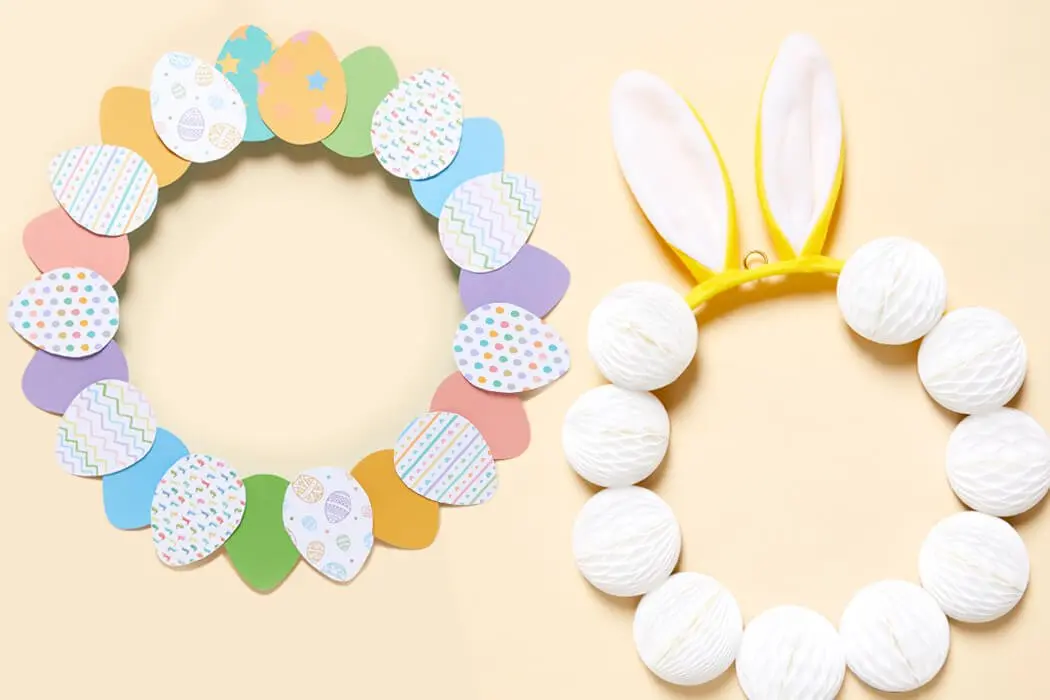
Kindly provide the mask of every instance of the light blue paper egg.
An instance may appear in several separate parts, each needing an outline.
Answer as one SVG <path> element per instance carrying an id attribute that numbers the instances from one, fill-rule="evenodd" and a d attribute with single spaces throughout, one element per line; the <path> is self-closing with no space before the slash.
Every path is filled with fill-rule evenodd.
<path id="1" fill-rule="evenodd" d="M 275 47 L 269 35 L 260 28 L 250 24 L 239 28 L 232 33 L 220 51 L 215 65 L 235 87 L 240 94 L 247 111 L 247 123 L 243 140 L 250 142 L 266 141 L 274 138 L 274 134 L 263 121 L 260 115 L 258 105 L 258 96 L 261 89 L 255 70 L 269 61 L 275 52 Z"/>
<path id="2" fill-rule="evenodd" d="M 415 198 L 422 208 L 435 217 L 439 217 L 445 201 L 460 184 L 480 175 L 502 171 L 504 166 L 504 139 L 500 125 L 489 117 L 476 117 L 464 119 L 460 147 L 452 163 L 443 171 L 431 178 L 410 181 L 410 187 Z"/>
<path id="3" fill-rule="evenodd" d="M 189 454 L 188 450 L 179 438 L 163 428 L 157 428 L 154 441 L 148 453 L 140 460 L 127 469 L 105 475 L 102 479 L 104 509 L 107 517 L 113 526 L 122 529 L 134 529 L 148 527 L 151 521 L 151 509 L 154 492 L 161 479 L 174 463 Z"/>

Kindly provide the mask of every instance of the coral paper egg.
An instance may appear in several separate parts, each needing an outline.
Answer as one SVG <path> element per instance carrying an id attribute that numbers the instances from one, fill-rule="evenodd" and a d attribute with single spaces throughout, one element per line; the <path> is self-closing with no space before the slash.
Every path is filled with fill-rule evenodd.
<path id="1" fill-rule="evenodd" d="M 244 133 L 244 142 L 259 142 L 271 139 L 275 136 L 261 118 L 258 105 L 259 83 L 257 70 L 268 62 L 277 48 L 268 34 L 260 28 L 252 25 L 244 25 L 234 31 L 220 50 L 215 66 L 238 91 L 246 108 L 246 125 Z"/>
<path id="2" fill-rule="evenodd" d="M 86 268 L 97 272 L 112 284 L 116 284 L 126 271 L 130 257 L 130 245 L 128 236 L 105 236 L 95 235 L 72 220 L 62 208 L 55 208 L 35 218 L 26 226 L 23 236 L 23 245 L 29 257 L 40 271 L 47 272 L 57 268 L 72 267 Z"/>
<path id="3" fill-rule="evenodd" d="M 58 202 L 74 221 L 93 233 L 104 236 L 121 236 L 137 230 L 152 216 L 157 202 L 158 182 L 153 169 L 142 156 L 124 147 L 108 145 L 79 146 L 60 153 L 50 162 L 49 175 L 53 194 Z"/>
<path id="4" fill-rule="evenodd" d="M 461 415 L 447 412 L 437 411 L 424 414 L 410 421 L 397 440 L 394 450 L 394 465 L 398 476 L 406 486 L 421 496 L 443 504 L 461 506 L 480 505 L 492 499 L 498 487 L 498 474 L 491 451 L 477 427 Z"/>
<path id="5" fill-rule="evenodd" d="M 494 460 L 509 459 L 521 455 L 528 446 L 530 439 L 530 427 L 522 400 L 517 396 L 484 391 L 472 385 L 458 371 L 448 376 L 439 386 L 432 397 L 430 411 L 442 411 L 459 414 L 476 426 L 491 449 Z"/>

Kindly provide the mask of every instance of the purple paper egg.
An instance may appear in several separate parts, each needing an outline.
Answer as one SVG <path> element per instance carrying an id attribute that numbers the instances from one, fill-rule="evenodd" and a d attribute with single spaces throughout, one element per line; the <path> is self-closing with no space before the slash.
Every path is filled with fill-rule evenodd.
<path id="1" fill-rule="evenodd" d="M 82 390 L 98 381 L 109 379 L 128 380 L 129 374 L 126 359 L 116 342 L 111 341 L 99 352 L 83 358 L 70 358 L 53 355 L 42 350 L 37 352 L 27 366 L 22 379 L 23 393 L 30 402 L 39 409 L 56 414 L 63 414 L 73 400 Z"/>

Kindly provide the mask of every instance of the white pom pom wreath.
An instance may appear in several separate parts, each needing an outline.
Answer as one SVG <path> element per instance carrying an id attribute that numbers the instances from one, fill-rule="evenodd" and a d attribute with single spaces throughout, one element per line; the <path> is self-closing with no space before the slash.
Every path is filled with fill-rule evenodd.
<path id="1" fill-rule="evenodd" d="M 660 465 L 667 451 L 670 428 L 669 417 L 661 402 L 652 394 L 624 389 L 613 385 L 605 385 L 590 390 L 579 397 L 565 415 L 562 434 L 563 448 L 568 462 L 581 477 L 596 485 L 606 487 L 628 486 L 645 479 Z"/>
<path id="2" fill-rule="evenodd" d="M 622 285 L 605 296 L 590 315 L 588 333 L 589 352 L 600 372 L 612 383 L 623 388 L 640 391 L 653 391 L 674 382 L 691 363 L 696 353 L 698 334 L 696 319 L 683 297 L 667 286 L 650 282 L 635 282 Z"/>
<path id="3" fill-rule="evenodd" d="M 672 684 L 690 686 L 709 682 L 727 670 L 734 660 L 741 641 L 743 624 L 740 610 L 733 595 L 714 579 L 697 573 L 686 572 L 673 575 L 659 587 L 642 598 L 635 612 L 633 631 L 636 648 L 641 659 L 656 676 Z"/>
<path id="4" fill-rule="evenodd" d="M 736 660 L 736 673 L 741 689 L 749 700 L 779 700 L 786 698 L 813 700 L 833 700 L 839 692 L 845 677 L 845 654 L 838 632 L 830 622 L 816 612 L 798 606 L 781 606 L 765 611 L 746 626 Z"/>
<path id="5" fill-rule="evenodd" d="M 847 325 L 860 336 L 877 343 L 895 345 L 910 343 L 922 337 L 933 328 L 944 313 L 947 297 L 947 285 L 943 269 L 932 253 L 919 243 L 901 237 L 890 237 L 871 241 L 860 248 L 849 257 L 839 275 L 837 286 L 838 305 Z"/>
<path id="6" fill-rule="evenodd" d="M 1009 524 L 998 518 L 969 510 L 946 518 L 932 528 L 921 549 L 919 563 L 921 583 L 949 617 L 963 622 L 980 623 L 998 619 L 1013 609 L 1024 595 L 1028 584 L 1030 567 L 1028 553 L 1020 536 Z"/>
<path id="7" fill-rule="evenodd" d="M 577 517 L 574 527 L 572 543 L 576 564 L 587 581 L 606 594 L 617 596 L 634 596 L 647 593 L 666 581 L 676 565 L 681 551 L 681 532 L 673 511 L 659 496 L 643 487 L 630 486 L 599 491 L 589 499 Z"/>
<path id="8" fill-rule="evenodd" d="M 978 307 L 970 307 L 949 312 L 922 341 L 918 356 L 918 372 L 923 385 L 932 398 L 944 407 L 957 413 L 972 414 L 1003 406 L 1014 397 L 1024 381 L 1027 365 L 1026 347 L 1016 327 L 1004 316 L 994 310 Z"/>

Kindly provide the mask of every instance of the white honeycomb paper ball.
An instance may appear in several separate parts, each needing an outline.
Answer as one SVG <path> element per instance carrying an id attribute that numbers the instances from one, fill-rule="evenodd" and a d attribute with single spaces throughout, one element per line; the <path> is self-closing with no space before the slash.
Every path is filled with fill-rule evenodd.
<path id="1" fill-rule="evenodd" d="M 564 419 L 562 435 L 563 449 L 569 463 L 580 476 L 593 484 L 604 487 L 628 486 L 645 479 L 660 465 L 667 451 L 670 429 L 668 413 L 660 401 L 652 394 L 624 389 L 613 385 L 605 385 L 590 390 L 581 395 L 568 410 Z"/>
<path id="2" fill-rule="evenodd" d="M 980 307 L 968 307 L 949 312 L 922 341 L 918 355 L 918 373 L 927 392 L 940 405 L 956 413 L 973 414 L 1003 406 L 1015 396 L 1024 381 L 1027 367 L 1027 354 L 1025 345 L 1015 325 L 997 311 Z"/>
<path id="3" fill-rule="evenodd" d="M 1019 602 L 1027 589 L 1030 569 L 1028 553 L 1020 536 L 1008 523 L 990 515 L 969 511 L 947 517 L 932 528 L 922 546 L 919 561 L 921 584 L 933 597 L 947 616 L 962 622 L 979 623 L 995 620 L 1010 612 Z"/>
<path id="4" fill-rule="evenodd" d="M 736 673 L 741 689 L 749 700 L 780 700 L 789 698 L 811 700 L 833 700 L 838 694 L 845 677 L 845 653 L 838 633 L 833 624 L 819 614 L 806 608 L 794 606 L 780 606 L 765 611 L 749 623 L 745 628 L 736 661 Z"/>
<path id="5" fill-rule="evenodd" d="M 844 647 L 848 666 L 858 678 L 871 687 L 886 692 L 906 692 L 922 687 L 939 673 L 947 659 L 950 643 L 949 622 L 933 597 L 919 586 L 905 581 L 888 580 L 875 583 L 860 590 L 847 605 L 840 622 L 839 631 Z"/>
<path id="6" fill-rule="evenodd" d="M 736 657 L 743 631 L 743 623 L 739 606 L 731 593 L 712 577 L 691 572 L 674 574 L 660 586 L 642 598 L 635 612 L 633 634 L 637 652 L 644 663 L 656 676 L 669 683 L 686 686 L 699 685 L 713 680 L 728 669 Z"/>
<path id="7" fill-rule="evenodd" d="M 1026 413 L 1016 409 L 1004 407 L 964 418 L 952 432 L 947 445 L 946 467 L 949 483 L 960 500 L 972 509 L 994 516 L 1009 517 L 1025 512 L 1040 502 L 1050 488 L 1050 438 L 1038 422 Z"/>
<path id="8" fill-rule="evenodd" d="M 677 563 L 681 548 L 681 532 L 673 511 L 658 495 L 642 487 L 629 486 L 599 491 L 587 501 L 575 521 L 572 544 L 576 564 L 583 575 L 593 586 L 610 595 L 627 597 L 645 594 L 663 583 L 670 575 Z"/>
<path id="9" fill-rule="evenodd" d="M 667 286 L 651 282 L 634 282 L 619 286 L 603 298 L 590 315 L 588 333 L 589 351 L 600 372 L 612 383 L 623 388 L 640 391 L 652 391 L 671 384 L 682 374 L 694 358 L 697 348 L 698 332 L 696 319 L 683 297 Z"/>
<path id="10" fill-rule="evenodd" d="M 933 328 L 944 313 L 947 297 L 947 284 L 942 266 L 929 250 L 917 242 L 901 237 L 889 237 L 874 240 L 862 246 L 848 258 L 839 276 L 837 284 L 837 298 L 840 310 L 847 325 L 860 336 L 879 344 L 898 345 L 910 343 L 922 337 Z"/>

